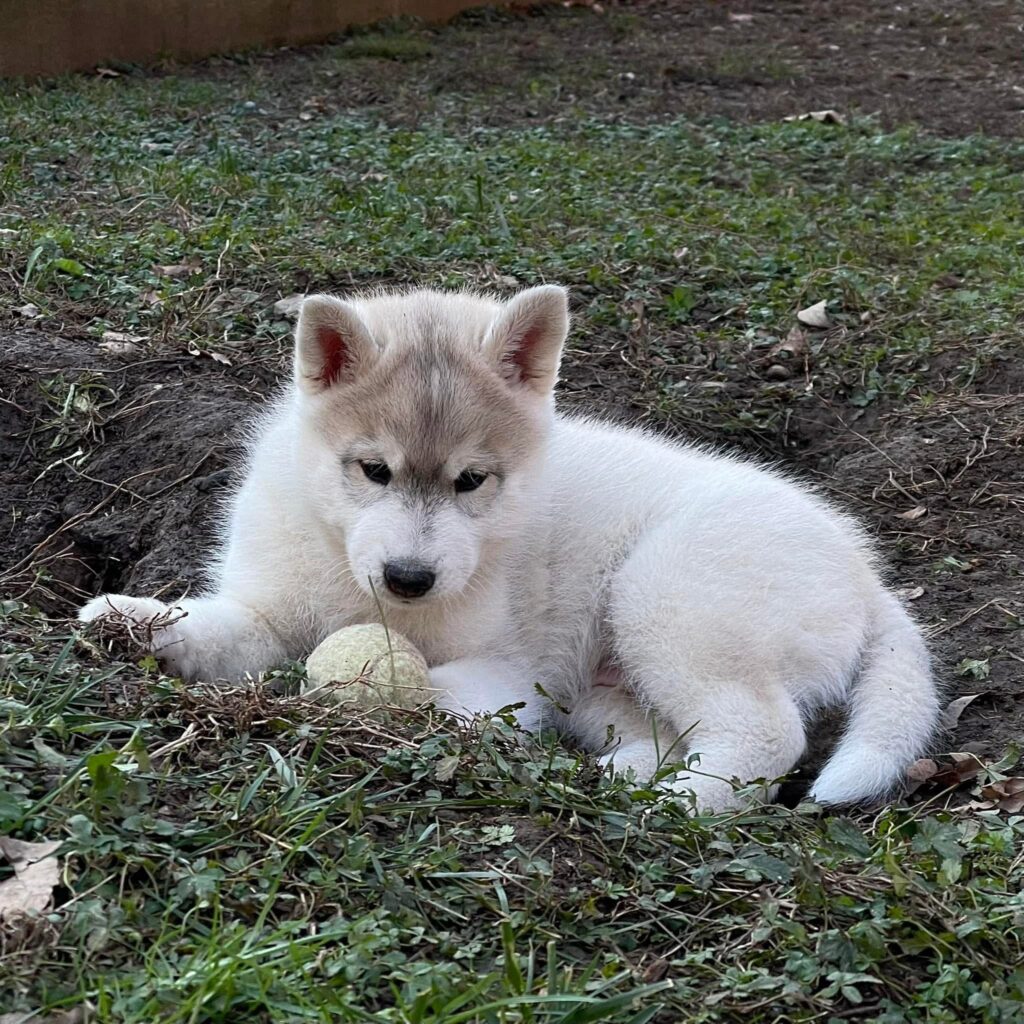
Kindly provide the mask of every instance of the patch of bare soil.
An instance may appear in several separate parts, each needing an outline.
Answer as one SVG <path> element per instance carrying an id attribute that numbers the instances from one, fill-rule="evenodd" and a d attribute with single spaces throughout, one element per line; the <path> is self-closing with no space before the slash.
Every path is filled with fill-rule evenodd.
<path id="1" fill-rule="evenodd" d="M 423 43 L 420 49 L 382 44 L 377 53 L 359 36 L 341 42 L 340 53 L 352 53 L 352 60 L 323 62 L 325 49 L 314 47 L 241 58 L 256 71 L 261 105 L 316 111 L 368 108 L 391 123 L 414 124 L 434 114 L 485 124 L 534 123 L 596 114 L 637 120 L 682 115 L 759 121 L 833 107 L 847 114 L 877 115 L 884 126 L 916 123 L 936 133 L 1017 135 L 1024 124 L 1024 78 L 1020 57 L 1024 28 L 1024 10 L 1013 0 L 908 0 L 900 5 L 872 0 L 837 0 L 716 3 L 669 0 L 626 0 L 586 9 L 548 6 L 508 13 L 472 11 L 447 26 L 426 28 L 413 35 Z M 236 73 L 236 59 L 217 58 L 185 74 Z"/>
<path id="2" fill-rule="evenodd" d="M 172 355 L 131 361 L 102 352 L 92 343 L 23 331 L 0 339 L 0 502 L 11 512 L 0 535 L 0 590 L 7 596 L 28 596 L 49 612 L 66 613 L 85 596 L 101 589 L 181 590 L 194 583 L 216 527 L 218 503 L 240 450 L 241 426 L 251 417 L 272 378 L 264 369 L 233 370 L 211 360 Z"/>
<path id="3" fill-rule="evenodd" d="M 927 629 L 951 696 L 981 694 L 960 720 L 953 748 L 996 755 L 1024 738 L 1024 374 L 1019 364 L 1008 363 L 1000 374 L 968 393 L 940 398 L 924 412 L 897 411 L 886 416 L 865 436 L 849 432 L 836 446 L 827 485 L 841 500 L 872 523 L 893 566 L 893 579 Z"/>

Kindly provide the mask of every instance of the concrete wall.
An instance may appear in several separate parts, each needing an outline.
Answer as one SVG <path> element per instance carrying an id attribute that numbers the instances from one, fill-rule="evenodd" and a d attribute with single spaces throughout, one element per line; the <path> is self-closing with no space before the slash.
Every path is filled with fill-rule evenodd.
<path id="1" fill-rule="evenodd" d="M 26 75 L 53 75 L 68 71 L 90 69 L 109 61 L 144 62 L 168 56 L 192 60 L 215 53 L 318 41 L 353 24 L 367 23 L 400 15 L 412 15 L 431 20 L 444 20 L 464 9 L 480 5 L 483 0 L 0 0 L 0 77 Z"/>

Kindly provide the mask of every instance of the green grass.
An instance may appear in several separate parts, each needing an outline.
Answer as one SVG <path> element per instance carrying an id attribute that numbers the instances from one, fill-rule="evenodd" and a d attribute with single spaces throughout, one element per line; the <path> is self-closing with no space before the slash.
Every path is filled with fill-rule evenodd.
<path id="1" fill-rule="evenodd" d="M 191 1021 L 602 1022 L 758 1020 L 1016 1021 L 1024 1005 L 1024 970 L 1017 966 L 1024 931 L 1024 864 L 1018 855 L 1024 820 L 984 812 L 968 818 L 926 807 L 886 809 L 873 818 L 823 817 L 812 804 L 699 819 L 624 782 L 600 782 L 593 766 L 549 739 L 528 740 L 501 723 L 475 731 L 419 715 L 363 726 L 294 697 L 296 674 L 284 672 L 269 693 L 253 689 L 195 690 L 113 663 L 71 631 L 8 604 L 0 707 L 6 723 L 0 754 L 0 832 L 61 839 L 66 900 L 39 929 L 10 945 L 0 967 L 4 1008 L 94 1005 L 98 1021 Z"/>
<path id="2" fill-rule="evenodd" d="M 68 625 L 6 603 L 0 676 L 0 834 L 64 840 L 58 907 L 33 929 L 0 933 L 0 1010 L 94 1006 L 96 1020 L 125 1022 L 350 1021 L 640 1024 L 645 1021 L 1018 1022 L 1024 1009 L 1024 863 L 1020 856 L 1024 818 L 985 812 L 964 816 L 927 803 L 848 818 L 780 807 L 699 819 L 630 785 L 601 781 L 592 763 L 546 737 L 529 742 L 504 724 L 479 733 L 421 715 L 374 725 L 341 721 L 295 698 L 296 672 L 283 672 L 270 691 L 187 689 L 141 665 L 112 662 Z M 33 302 L 45 330 L 139 333 L 154 352 L 190 346 L 283 361 L 290 325 L 272 311 L 275 298 L 297 290 L 408 282 L 500 288 L 552 279 L 571 285 L 579 317 L 574 342 L 580 350 L 627 346 L 650 414 L 677 422 L 705 417 L 717 432 L 769 430 L 787 407 L 816 400 L 802 386 L 753 384 L 731 397 L 681 388 L 698 353 L 705 382 L 749 377 L 744 360 L 785 336 L 799 307 L 826 298 L 839 329 L 816 343 L 818 392 L 844 394 L 856 408 L 965 382 L 1016 336 L 1024 309 L 1024 146 L 982 139 L 938 140 L 911 130 L 883 134 L 875 125 L 672 123 L 637 125 L 589 120 L 496 129 L 432 117 L 413 130 L 271 89 L 242 70 L 230 76 L 64 81 L 51 88 L 7 86 L 0 99 L 0 326 L 23 322 L 12 310 Z M 336 48 L 336 59 L 427 57 L 420 42 L 364 34 Z M 53 392 L 54 430 L 67 418 L 67 388 Z M 153 268 L 186 264 L 197 270 L 171 278 Z M 951 352 L 941 378 L 930 367 Z M 107 400 L 98 382 L 87 403 Z"/>
<path id="3" fill-rule="evenodd" d="M 432 51 L 426 40 L 415 36 L 385 33 L 364 33 L 355 35 L 344 44 L 343 55 L 352 58 L 364 57 L 400 61 L 411 61 L 429 57 Z"/>
<path id="4" fill-rule="evenodd" d="M 984 139 L 938 140 L 908 130 L 884 135 L 868 120 L 846 127 L 806 124 L 663 123 L 638 126 L 590 120 L 543 128 L 449 130 L 436 118 L 418 130 L 391 127 L 367 117 L 314 106 L 311 120 L 300 120 L 306 106 L 235 82 L 169 79 L 71 83 L 57 90 L 24 89 L 1 94 L 0 243 L 21 303 L 34 302 L 46 316 L 98 333 L 109 327 L 199 348 L 263 343 L 265 352 L 284 352 L 288 325 L 272 314 L 272 299 L 289 291 L 413 281 L 448 286 L 558 280 L 572 286 L 580 314 L 577 342 L 625 338 L 642 301 L 649 354 L 665 356 L 663 342 L 683 337 L 727 370 L 752 349 L 768 348 L 787 332 L 797 308 L 823 297 L 849 334 L 832 337 L 817 355 L 819 371 L 864 405 L 919 384 L 919 370 L 938 350 L 973 342 L 960 370 L 967 376 L 1013 334 L 1024 310 L 1024 226 L 1015 209 L 1024 184 L 1024 147 Z M 763 410 L 726 409 L 716 416 L 724 428 L 747 429 L 777 412 L 771 390 Z M 653 389 L 662 416 L 688 416 L 670 374 L 658 373 Z M 197 267 L 192 275 L 167 279 L 153 268 L 188 263 Z"/>

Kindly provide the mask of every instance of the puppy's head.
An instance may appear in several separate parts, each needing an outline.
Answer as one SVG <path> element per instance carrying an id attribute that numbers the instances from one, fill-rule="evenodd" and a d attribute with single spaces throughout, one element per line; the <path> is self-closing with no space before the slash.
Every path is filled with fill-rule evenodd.
<path id="1" fill-rule="evenodd" d="M 565 291 L 555 286 L 528 289 L 504 304 L 475 295 L 420 292 L 346 301 L 323 295 L 306 298 L 299 317 L 294 369 L 303 435 L 297 450 L 309 492 L 321 519 L 342 537 L 349 565 L 359 586 L 390 602 L 412 604 L 462 594 L 480 568 L 516 532 L 535 483 L 553 412 L 553 390 L 569 321 Z"/>

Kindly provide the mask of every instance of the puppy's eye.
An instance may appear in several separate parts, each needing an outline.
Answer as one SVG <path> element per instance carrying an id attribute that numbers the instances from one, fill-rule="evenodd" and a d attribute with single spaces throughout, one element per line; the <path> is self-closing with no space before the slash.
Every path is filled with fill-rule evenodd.
<path id="1" fill-rule="evenodd" d="M 369 461 L 361 461 L 360 465 L 366 477 L 371 481 L 382 486 L 386 486 L 391 481 L 392 475 L 390 469 L 385 463 Z"/>
<path id="2" fill-rule="evenodd" d="M 459 493 L 463 493 L 476 490 L 484 483 L 489 474 L 471 470 L 466 470 L 457 477 L 454 483 L 455 490 Z"/>

